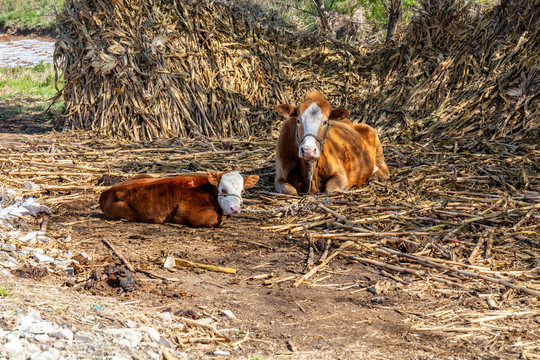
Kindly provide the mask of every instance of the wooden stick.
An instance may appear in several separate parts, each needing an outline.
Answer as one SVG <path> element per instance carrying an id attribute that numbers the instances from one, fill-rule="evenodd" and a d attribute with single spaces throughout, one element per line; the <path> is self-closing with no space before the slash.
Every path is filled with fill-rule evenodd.
<path id="1" fill-rule="evenodd" d="M 332 242 L 332 240 L 331 239 L 327 239 L 324 251 L 319 260 L 319 262 L 325 261 L 328 256 L 330 246 Z"/>
<path id="2" fill-rule="evenodd" d="M 472 251 L 468 259 L 469 264 L 473 264 L 476 257 L 481 247 L 484 243 L 486 239 L 486 237 L 485 236 L 481 236 L 478 240 L 476 245 Z"/>
<path id="3" fill-rule="evenodd" d="M 180 320 L 186 324 L 186 325 L 195 326 L 208 329 L 212 331 L 228 341 L 231 342 L 232 340 L 231 338 L 224 334 L 223 334 L 215 328 L 215 326 L 208 324 L 200 322 L 196 320 L 191 319 L 184 317 L 180 316 Z"/>
<path id="4" fill-rule="evenodd" d="M 232 268 L 228 268 L 219 266 L 202 264 L 193 262 L 187 260 L 176 258 L 175 257 L 175 262 L 176 266 L 179 266 L 195 268 L 200 268 L 211 271 L 218 272 L 222 272 L 232 274 L 236 274 L 236 269 Z"/>
<path id="5" fill-rule="evenodd" d="M 294 287 L 298 287 L 301 283 L 309 278 L 315 274 L 320 269 L 328 264 L 330 260 L 331 260 L 338 255 L 346 248 L 355 243 L 351 241 L 347 241 L 347 242 L 341 245 L 339 249 L 338 249 L 326 259 L 322 262 L 319 264 L 313 267 L 309 272 L 305 274 L 296 281 L 293 285 Z"/>
<path id="6" fill-rule="evenodd" d="M 303 223 L 302 226 L 305 232 L 306 237 L 308 241 L 308 254 L 306 262 L 306 267 L 305 265 L 304 272 L 305 272 L 309 271 L 313 265 L 314 261 L 314 254 L 313 243 L 310 236 L 309 235 L 307 228 Z"/>
<path id="7" fill-rule="evenodd" d="M 102 241 L 116 254 L 131 272 L 132 272 L 133 276 L 135 276 L 135 269 L 127 259 L 110 243 L 107 239 L 103 238 L 102 237 Z"/>
<path id="8" fill-rule="evenodd" d="M 318 207 L 325 211 L 331 215 L 341 220 L 347 224 L 353 226 L 354 226 L 354 223 L 349 220 L 345 217 L 330 209 L 324 205 L 320 203 L 313 200 L 312 201 L 316 203 Z"/>
<path id="9" fill-rule="evenodd" d="M 515 285 L 505 280 L 492 278 L 484 275 L 473 273 L 469 271 L 453 268 L 431 261 L 424 259 L 421 257 L 403 253 L 390 249 L 381 246 L 378 248 L 391 254 L 415 260 L 422 263 L 438 268 L 458 273 L 458 274 L 479 279 L 500 284 L 515 290 L 539 297 L 540 297 L 540 292 L 535 290 L 520 286 Z"/>

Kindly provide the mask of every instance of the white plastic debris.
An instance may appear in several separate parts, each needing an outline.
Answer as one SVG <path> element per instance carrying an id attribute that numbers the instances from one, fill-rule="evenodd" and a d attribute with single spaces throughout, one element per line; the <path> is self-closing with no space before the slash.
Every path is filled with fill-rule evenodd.
<path id="1" fill-rule="evenodd" d="M 0 217 L 7 218 L 11 216 L 20 216 L 27 215 L 36 216 L 43 212 L 47 214 L 51 214 L 51 210 L 48 206 L 39 204 L 34 197 L 30 197 L 23 202 L 24 203 L 17 202 L 14 204 L 5 208 L 0 208 Z"/>

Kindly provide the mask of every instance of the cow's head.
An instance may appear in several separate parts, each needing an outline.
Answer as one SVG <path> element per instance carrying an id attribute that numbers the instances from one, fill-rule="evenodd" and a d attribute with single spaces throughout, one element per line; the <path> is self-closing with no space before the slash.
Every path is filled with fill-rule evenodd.
<path id="1" fill-rule="evenodd" d="M 329 130 L 329 121 L 332 120 L 338 121 L 347 118 L 350 114 L 348 110 L 341 108 L 333 109 L 319 92 L 312 92 L 307 94 L 304 101 L 297 106 L 282 104 L 278 105 L 276 108 L 279 113 L 287 118 L 296 118 L 296 134 L 298 145 L 298 156 L 308 161 L 315 161 L 320 157 L 323 145 Z"/>
<path id="2" fill-rule="evenodd" d="M 218 189 L 218 202 L 222 210 L 224 215 L 238 214 L 241 210 L 242 198 L 242 194 L 245 189 L 253 187 L 258 181 L 259 177 L 255 175 L 251 175 L 243 178 L 238 172 L 234 171 L 223 173 L 218 173 L 214 171 L 208 171 L 207 175 L 209 183 L 217 187 Z"/>

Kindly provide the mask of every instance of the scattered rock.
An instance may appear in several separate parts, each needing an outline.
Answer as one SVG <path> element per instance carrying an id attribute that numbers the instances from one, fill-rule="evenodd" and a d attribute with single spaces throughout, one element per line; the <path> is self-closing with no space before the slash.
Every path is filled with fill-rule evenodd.
<path id="1" fill-rule="evenodd" d="M 34 260 L 38 263 L 50 263 L 54 262 L 54 258 L 51 257 L 46 255 L 40 254 L 34 254 Z"/>
<path id="2" fill-rule="evenodd" d="M 163 326 L 165 327 L 169 327 L 172 323 L 172 316 L 171 312 L 163 312 L 157 315 L 157 316 L 161 321 Z"/>
<path id="3" fill-rule="evenodd" d="M 227 317 L 232 318 L 236 318 L 236 316 L 234 314 L 231 310 L 221 310 L 221 314 Z"/>
<path id="4" fill-rule="evenodd" d="M 31 181 L 25 181 L 22 186 L 23 189 L 32 190 L 36 190 L 36 191 L 41 189 L 41 187 L 40 186 L 36 184 Z"/>
<path id="5" fill-rule="evenodd" d="M 143 327 L 139 330 L 145 331 L 148 335 L 151 340 L 157 343 L 159 343 L 159 342 L 161 338 L 160 333 L 155 329 L 151 327 Z"/>
<path id="6" fill-rule="evenodd" d="M 215 350 L 214 353 L 215 356 L 230 356 L 230 352 L 225 351 L 221 350 Z"/>
<path id="7" fill-rule="evenodd" d="M 165 260 L 163 266 L 163 267 L 168 269 L 173 268 L 177 265 L 176 264 L 174 257 L 170 256 L 167 256 Z"/>
<path id="8" fill-rule="evenodd" d="M 159 345 L 161 345 L 171 349 L 175 347 L 175 346 L 170 340 L 165 337 L 161 337 L 161 339 L 159 341 Z"/>

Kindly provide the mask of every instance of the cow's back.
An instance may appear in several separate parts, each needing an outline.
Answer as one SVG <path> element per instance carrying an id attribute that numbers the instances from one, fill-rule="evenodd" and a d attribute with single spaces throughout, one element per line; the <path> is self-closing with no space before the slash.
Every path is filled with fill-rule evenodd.
<path id="1" fill-rule="evenodd" d="M 363 124 L 354 124 L 349 122 L 337 121 L 331 121 L 331 127 L 320 158 L 318 164 L 318 168 L 319 182 L 324 186 L 325 180 L 331 177 L 338 176 L 342 176 L 347 178 L 347 188 L 357 187 L 360 186 L 368 180 L 374 172 L 377 149 L 378 138 L 376 133 L 370 126 Z"/>
<path id="2" fill-rule="evenodd" d="M 157 179 L 149 176 L 139 176 L 116 185 L 103 192 L 100 197 L 100 207 L 107 217 L 117 220 L 122 219 L 133 221 L 156 223 L 162 223 L 174 220 L 178 223 L 182 223 L 182 214 L 195 211 L 202 206 L 215 208 L 208 190 L 204 188 L 207 183 L 206 176 L 183 176 Z"/>

